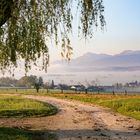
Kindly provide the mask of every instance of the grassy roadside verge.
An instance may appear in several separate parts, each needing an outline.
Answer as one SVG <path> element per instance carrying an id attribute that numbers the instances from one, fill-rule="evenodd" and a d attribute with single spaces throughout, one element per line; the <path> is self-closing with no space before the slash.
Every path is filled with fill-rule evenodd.
<path id="1" fill-rule="evenodd" d="M 29 99 L 21 98 L 23 97 L 13 96 L 6 96 L 0 95 L 0 117 L 33 117 L 38 116 L 36 117 L 45 116 L 52 115 L 56 113 L 57 112 L 57 108 L 49 104 Z"/>
<path id="2" fill-rule="evenodd" d="M 48 94 L 48 96 L 51 96 L 63 99 L 77 100 L 78 101 L 90 103 L 100 105 L 105 107 L 109 107 L 110 108 L 116 112 L 118 112 L 124 115 L 126 115 L 134 118 L 138 120 L 140 120 L 140 96 L 131 96 L 115 95 L 96 95 L 86 94 L 88 95 L 82 94 Z"/>
<path id="3" fill-rule="evenodd" d="M 4 118 L 28 117 L 38 117 L 52 115 L 56 113 L 57 113 L 57 108 L 49 104 L 33 100 L 24 98 L 19 96 L 12 96 L 4 95 L 0 95 L 0 118 Z M 43 132 L 36 132 L 20 129 L 16 128 L 0 127 L 0 140 L 43 140 Z M 53 139 L 54 140 L 54 136 L 48 133 L 48 138 L 49 140 Z"/>

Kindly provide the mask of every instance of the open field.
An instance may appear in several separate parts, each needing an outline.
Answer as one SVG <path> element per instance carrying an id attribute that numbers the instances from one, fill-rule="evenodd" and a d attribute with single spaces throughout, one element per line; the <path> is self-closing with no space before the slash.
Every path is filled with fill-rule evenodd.
<path id="1" fill-rule="evenodd" d="M 129 116 L 134 118 L 140 120 L 140 95 L 135 95 L 135 92 L 134 95 L 124 95 L 120 94 L 116 95 L 113 95 L 109 93 L 105 93 L 99 94 L 95 93 L 85 94 L 84 93 L 78 94 L 73 91 L 65 91 L 64 89 L 64 95 L 63 93 L 62 95 L 60 90 L 49 90 L 49 93 L 47 93 L 47 90 L 43 89 L 41 89 L 39 93 L 38 92 L 37 94 L 35 89 L 1 89 L 0 92 L 0 94 L 16 94 L 29 95 L 27 94 L 33 95 L 50 96 L 51 96 L 64 99 L 77 100 L 83 102 L 85 102 L 99 105 L 111 108 L 112 109 L 117 112 L 121 113 L 121 114 Z"/>
<path id="2" fill-rule="evenodd" d="M 1 140 L 8 140 L 9 137 L 16 140 L 32 140 L 30 139 L 36 140 L 34 136 L 40 140 L 80 140 L 78 139 L 87 140 L 94 140 L 92 139 L 101 140 L 101 139 L 108 140 L 114 140 L 127 139 L 139 140 L 140 136 L 140 121 L 133 119 L 130 117 L 123 116 L 115 112 L 119 106 L 125 106 L 126 108 L 126 103 L 130 104 L 135 103 L 132 107 L 135 111 L 133 111 L 139 114 L 139 108 L 135 110 L 134 106 L 138 107 L 140 97 L 138 96 L 109 95 L 78 94 L 71 93 L 67 94 L 61 94 L 53 93 L 49 94 L 44 92 L 37 93 L 31 90 L 25 90 L 28 92 L 22 92 L 10 90 L 7 92 L 1 92 L 0 98 L 10 102 L 5 103 L 8 104 L 12 104 L 9 106 L 5 106 L 5 108 L 17 108 L 22 111 L 22 107 L 16 103 L 19 100 L 22 105 L 26 108 L 29 104 L 30 109 L 33 105 L 36 112 L 40 106 L 44 109 L 43 105 L 37 105 L 31 102 L 31 107 L 29 101 L 36 101 L 40 104 L 46 105 L 46 103 L 52 104 L 58 108 L 58 112 L 56 115 L 40 117 L 30 117 L 24 116 L 26 117 L 10 118 L 11 117 L 4 118 L 0 118 L 0 132 L 1 130 L 0 136 L 5 138 Z M 102 106 L 106 106 L 111 108 L 115 111 L 113 113 L 110 108 L 99 107 Z M 51 137 L 48 137 L 48 134 L 52 134 Z M 26 99 L 27 105 L 24 105 Z M 3 102 L 3 100 L 0 101 Z"/>
<path id="3" fill-rule="evenodd" d="M 49 93 L 47 93 L 47 90 L 43 89 L 41 89 L 39 93 L 38 92 L 37 94 L 35 89 L 1 89 L 0 92 L 0 94 L 16 94 L 29 95 L 27 94 L 33 95 L 50 96 L 51 96 L 63 99 L 78 100 L 78 101 L 90 103 L 100 105 L 106 107 L 108 107 L 112 109 L 117 112 L 121 113 L 121 114 L 129 116 L 134 118 L 140 120 L 140 95 L 120 95 L 122 94 L 115 95 L 109 94 L 111 93 L 99 94 L 95 93 L 91 94 L 83 94 L 85 93 L 78 94 L 73 91 L 65 91 L 64 89 L 64 95 L 63 93 L 62 95 L 60 90 L 49 90 Z"/>

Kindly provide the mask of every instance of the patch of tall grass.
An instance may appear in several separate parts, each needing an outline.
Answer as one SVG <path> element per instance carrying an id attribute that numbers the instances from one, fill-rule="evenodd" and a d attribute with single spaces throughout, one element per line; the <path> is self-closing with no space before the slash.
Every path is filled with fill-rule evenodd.
<path id="1" fill-rule="evenodd" d="M 134 98 L 131 99 L 131 98 L 127 99 L 123 99 L 115 100 L 110 101 L 112 100 L 104 101 L 103 101 L 99 104 L 110 108 L 111 108 L 116 111 L 122 114 L 127 115 L 129 116 L 137 119 L 140 120 L 140 99 Z"/>
<path id="2" fill-rule="evenodd" d="M 56 113 L 57 111 L 56 107 L 53 106 L 49 104 L 29 99 L 21 98 L 23 97 L 13 96 L 2 96 L 1 94 L 0 99 L 0 117 L 23 117 L 40 116 L 46 116 L 51 115 Z"/>

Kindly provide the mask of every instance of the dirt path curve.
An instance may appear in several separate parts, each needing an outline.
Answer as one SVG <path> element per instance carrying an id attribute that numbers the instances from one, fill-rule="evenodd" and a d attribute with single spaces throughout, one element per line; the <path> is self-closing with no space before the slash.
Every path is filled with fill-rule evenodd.
<path id="1" fill-rule="evenodd" d="M 137 121 L 134 119 L 120 115 L 120 114 L 112 112 L 110 109 L 100 107 L 92 105 L 85 104 L 75 101 L 69 101 L 61 99 L 57 99 L 52 97 L 44 97 L 38 96 L 26 95 L 24 97 L 41 101 L 50 103 L 58 107 L 59 111 L 56 115 L 47 117 L 36 118 L 8 119 L 0 119 L 0 126 L 13 126 L 27 128 L 33 130 L 38 130 L 43 131 L 48 130 L 52 133 L 56 134 L 58 138 L 58 140 L 140 140 L 140 121 Z"/>

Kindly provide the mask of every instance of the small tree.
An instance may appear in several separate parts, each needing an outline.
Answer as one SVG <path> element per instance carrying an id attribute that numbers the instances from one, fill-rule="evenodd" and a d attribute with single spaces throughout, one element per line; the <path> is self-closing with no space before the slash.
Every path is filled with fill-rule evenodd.
<path id="1" fill-rule="evenodd" d="M 44 83 L 42 77 L 39 77 L 38 81 L 40 86 L 43 86 Z"/>
<path id="2" fill-rule="evenodd" d="M 34 87 L 35 85 L 35 88 L 38 94 L 40 88 L 41 88 L 42 85 L 43 87 L 43 81 L 42 77 L 39 77 L 36 81 Z"/>
<path id="3" fill-rule="evenodd" d="M 40 87 L 39 83 L 35 83 L 35 88 L 38 94 Z"/>

